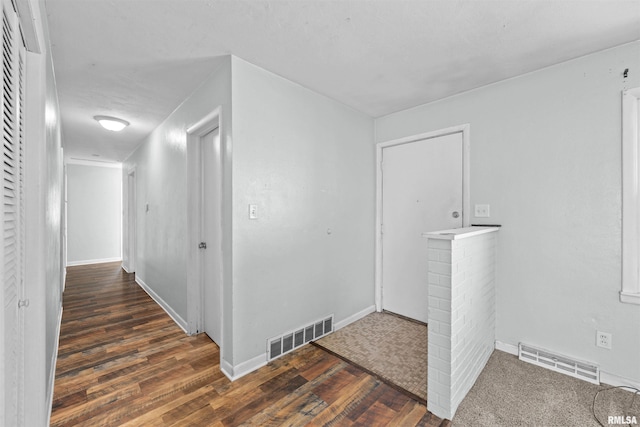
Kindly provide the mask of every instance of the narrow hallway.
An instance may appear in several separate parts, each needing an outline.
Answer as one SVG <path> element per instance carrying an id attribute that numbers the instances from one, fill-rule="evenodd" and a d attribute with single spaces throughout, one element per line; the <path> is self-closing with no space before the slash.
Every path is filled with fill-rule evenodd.
<path id="1" fill-rule="evenodd" d="M 189 338 L 170 318 L 134 281 L 134 274 L 126 274 L 117 262 L 84 266 L 69 267 L 63 301 L 64 309 L 58 353 L 51 425 L 56 426 L 85 424 L 90 425 L 120 425 L 153 409 L 172 403 L 178 394 L 184 395 L 191 389 L 195 390 L 224 376 L 217 368 L 218 347 L 204 335 Z"/>
<path id="2" fill-rule="evenodd" d="M 223 426 L 252 425 L 323 425 L 341 420 L 348 425 L 367 425 L 440 426 L 442 421 L 427 411 L 425 407 L 362 371 L 314 346 L 306 346 L 232 383 L 220 372 L 218 347 L 204 334 L 188 337 L 157 304 L 135 283 L 133 274 L 126 274 L 117 262 L 68 268 L 51 422 L 51 426 L 99 425 L 103 426 L 174 425 Z"/>

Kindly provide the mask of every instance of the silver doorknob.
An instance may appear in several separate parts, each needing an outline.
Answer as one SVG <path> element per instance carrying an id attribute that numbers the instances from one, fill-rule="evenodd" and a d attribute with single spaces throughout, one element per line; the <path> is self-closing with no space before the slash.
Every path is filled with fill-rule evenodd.
<path id="1" fill-rule="evenodd" d="M 452 213 L 452 217 L 454 218 L 458 218 L 460 216 L 459 212 L 455 211 Z"/>

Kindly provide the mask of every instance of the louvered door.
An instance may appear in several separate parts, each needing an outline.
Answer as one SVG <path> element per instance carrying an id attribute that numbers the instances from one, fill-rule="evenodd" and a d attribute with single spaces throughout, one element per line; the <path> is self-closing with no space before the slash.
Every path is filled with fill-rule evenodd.
<path id="1" fill-rule="evenodd" d="M 3 348 L 0 355 L 2 382 L 2 400 L 0 409 L 6 426 L 15 426 L 22 425 L 23 379 L 23 322 L 20 307 L 26 305 L 23 294 L 22 269 L 24 232 L 23 225 L 24 139 L 23 115 L 24 99 L 24 61 L 25 55 L 15 10 L 10 2 L 3 0 L 2 21 L 2 97 L 1 101 L 2 131 L 2 234 L 3 246 L 1 251 L 2 261 L 0 265 L 2 269 L 2 317 L 1 340 Z"/>

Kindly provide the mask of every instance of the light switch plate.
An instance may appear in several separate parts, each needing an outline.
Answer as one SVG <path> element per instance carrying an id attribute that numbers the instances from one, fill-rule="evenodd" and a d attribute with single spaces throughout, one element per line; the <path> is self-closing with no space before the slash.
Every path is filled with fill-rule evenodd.
<path id="1" fill-rule="evenodd" d="M 255 204 L 249 204 L 249 219 L 256 219 L 258 218 L 257 205 Z"/>
<path id="2" fill-rule="evenodd" d="M 476 204 L 475 207 L 475 217 L 478 218 L 486 218 L 490 217 L 490 205 L 486 204 Z"/>

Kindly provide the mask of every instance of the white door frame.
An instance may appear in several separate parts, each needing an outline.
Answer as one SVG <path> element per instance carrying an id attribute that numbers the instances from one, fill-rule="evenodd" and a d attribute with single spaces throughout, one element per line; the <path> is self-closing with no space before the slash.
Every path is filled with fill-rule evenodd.
<path id="1" fill-rule="evenodd" d="M 123 245 L 127 246 L 126 257 L 123 257 L 123 269 L 129 273 L 135 273 L 136 263 L 137 223 L 137 213 L 136 208 L 137 206 L 136 191 L 137 182 L 136 167 L 134 166 L 127 171 L 126 182 L 123 186 L 126 190 L 126 197 L 123 197 L 126 208 L 125 207 L 126 216 L 123 229 Z"/>
<path id="2" fill-rule="evenodd" d="M 221 124 L 221 108 L 220 106 L 187 129 L 187 177 L 188 197 L 187 202 L 188 210 L 187 215 L 188 219 L 187 260 L 187 333 L 196 334 L 204 331 L 204 318 L 203 303 L 204 291 L 202 279 L 202 270 L 201 259 L 198 246 L 201 240 L 200 230 L 201 226 L 201 181 L 200 148 L 201 138 L 217 128 L 220 128 L 221 168 L 223 166 L 225 154 Z M 220 299 L 218 308 L 220 312 L 220 330 L 218 335 L 221 339 L 218 344 L 222 361 L 224 313 L 224 287 L 222 281 L 224 281 L 224 264 L 221 258 L 219 264 L 223 270 L 221 274 L 222 280 L 220 284 Z M 222 172 L 223 179 L 221 190 L 224 194 L 224 175 Z M 225 254 L 223 245 L 222 252 L 222 259 Z M 220 229 L 222 233 L 222 223 Z"/>
<path id="3" fill-rule="evenodd" d="M 470 124 L 464 124 L 439 130 L 382 142 L 376 144 L 376 225 L 375 255 L 375 305 L 378 312 L 382 311 L 383 307 L 382 294 L 382 202 L 382 190 L 383 176 L 382 172 L 383 150 L 390 147 L 417 142 L 422 140 L 440 137 L 457 133 L 462 133 L 463 143 L 463 194 L 462 221 L 463 227 L 468 227 L 470 223 L 471 212 L 470 205 Z"/>

